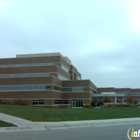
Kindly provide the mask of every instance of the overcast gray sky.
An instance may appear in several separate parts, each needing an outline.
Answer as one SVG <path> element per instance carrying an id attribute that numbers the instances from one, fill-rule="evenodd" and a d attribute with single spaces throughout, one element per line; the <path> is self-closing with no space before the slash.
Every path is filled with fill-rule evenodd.
<path id="1" fill-rule="evenodd" d="M 59 52 L 63 55 L 69 57 L 82 75 L 82 79 L 90 79 L 98 87 L 121 87 L 140 88 L 140 17 L 140 0 L 0 0 L 0 58 L 13 57 L 17 54 L 44 53 L 55 52 Z"/>

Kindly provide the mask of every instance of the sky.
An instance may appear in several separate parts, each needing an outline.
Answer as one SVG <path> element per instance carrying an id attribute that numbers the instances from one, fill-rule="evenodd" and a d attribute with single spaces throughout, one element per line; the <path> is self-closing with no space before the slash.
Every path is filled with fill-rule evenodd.
<path id="1" fill-rule="evenodd" d="M 82 79 L 89 79 L 98 87 L 133 88 L 140 88 L 140 17 L 140 0 L 0 0 L 0 58 L 9 58 L 14 57 L 18 54 L 48 53 L 59 52 L 63 55 L 69 57 L 74 65 L 82 75 Z"/>

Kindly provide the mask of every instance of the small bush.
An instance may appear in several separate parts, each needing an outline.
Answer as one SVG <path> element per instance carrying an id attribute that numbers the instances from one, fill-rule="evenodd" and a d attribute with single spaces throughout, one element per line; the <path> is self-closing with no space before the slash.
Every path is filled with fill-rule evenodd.
<path id="1" fill-rule="evenodd" d="M 93 108 L 93 106 L 87 105 L 85 106 L 83 107 L 85 108 Z"/>
<path id="2" fill-rule="evenodd" d="M 96 107 L 96 103 L 95 102 L 91 102 L 91 106 Z"/>

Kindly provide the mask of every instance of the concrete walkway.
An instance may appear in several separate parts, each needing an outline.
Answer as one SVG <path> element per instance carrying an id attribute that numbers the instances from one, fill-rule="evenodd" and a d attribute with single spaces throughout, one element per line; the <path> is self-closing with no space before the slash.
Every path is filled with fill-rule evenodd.
<path id="1" fill-rule="evenodd" d="M 84 127 L 95 127 L 100 126 L 115 125 L 119 125 L 136 124 L 140 124 L 140 118 L 131 118 L 115 119 L 97 120 L 92 120 L 78 121 L 74 121 L 56 122 L 34 122 L 23 119 L 16 117 L 8 115 L 1 113 L 0 114 L 0 120 L 7 122 L 12 123 L 18 126 L 19 127 L 2 127 L 0 128 L 0 132 L 11 131 L 21 131 L 38 130 L 46 130 L 63 129 L 73 128 Z"/>
<path id="2" fill-rule="evenodd" d="M 9 131 L 7 130 L 12 131 L 13 131 L 17 130 L 15 131 L 20 130 L 18 131 L 22 130 L 26 130 L 24 131 L 31 130 L 46 130 L 45 125 L 43 125 L 39 123 L 30 121 L 20 118 L 5 114 L 1 113 L 0 114 L 0 120 L 2 120 L 2 121 L 11 123 L 16 125 L 19 127 L 8 127 L 4 128 L 2 127 L 0 128 L 0 132 L 2 132 L 6 130 Z"/>

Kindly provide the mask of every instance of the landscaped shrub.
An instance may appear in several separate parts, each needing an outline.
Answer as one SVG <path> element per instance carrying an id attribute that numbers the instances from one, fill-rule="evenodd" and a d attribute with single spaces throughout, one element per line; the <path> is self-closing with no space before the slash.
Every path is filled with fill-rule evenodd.
<path id="1" fill-rule="evenodd" d="M 14 100 L 14 104 L 19 105 L 25 105 L 20 99 L 15 101 Z"/>
<path id="2" fill-rule="evenodd" d="M 102 106 L 105 107 L 137 107 L 137 105 L 125 104 L 112 103 L 106 103 Z"/>
<path id="3" fill-rule="evenodd" d="M 96 107 L 96 103 L 92 101 L 91 104 L 91 106 Z"/>
<path id="4" fill-rule="evenodd" d="M 93 108 L 93 106 L 87 105 L 85 105 L 84 108 Z"/>

